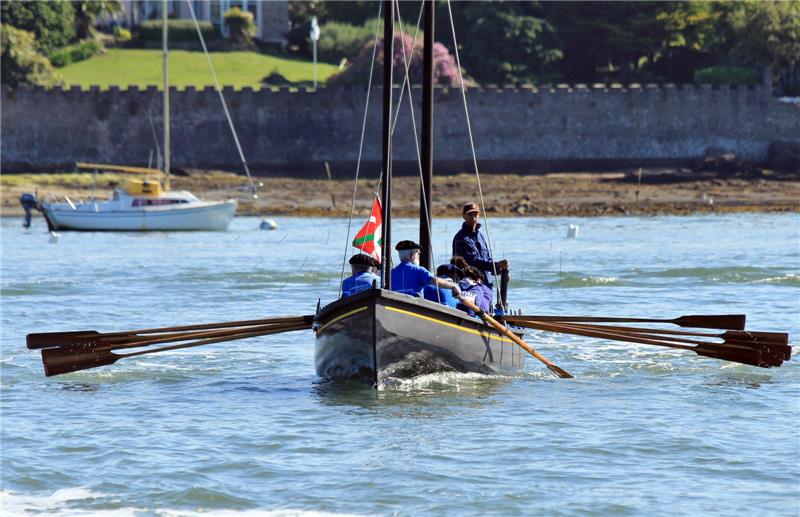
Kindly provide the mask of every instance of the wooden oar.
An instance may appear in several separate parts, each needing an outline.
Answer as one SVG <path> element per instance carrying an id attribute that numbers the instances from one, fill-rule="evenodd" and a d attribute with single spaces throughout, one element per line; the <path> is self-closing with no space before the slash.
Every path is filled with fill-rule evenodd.
<path id="1" fill-rule="evenodd" d="M 707 337 L 727 339 L 748 339 L 754 341 L 773 342 L 783 344 L 788 344 L 788 333 L 770 332 L 761 332 L 742 330 L 730 330 L 723 333 L 715 333 L 675 330 L 635 327 L 603 325 L 583 323 L 563 322 L 567 324 L 578 327 L 592 328 L 600 330 L 618 331 L 638 333 Z"/>
<path id="2" fill-rule="evenodd" d="M 691 346 L 661 339 L 656 339 L 633 333 L 612 332 L 578 327 L 563 323 L 528 321 L 516 321 L 518 325 L 539 330 L 628 342 L 653 345 L 694 351 L 699 355 L 766 368 L 782 365 L 784 355 L 783 349 L 778 354 L 769 347 L 762 348 L 751 346 L 753 344 L 733 343 L 725 344 L 705 343 L 695 346 Z"/>
<path id="3" fill-rule="evenodd" d="M 28 349 L 40 349 L 75 344 L 83 344 L 94 340 L 95 344 L 99 344 L 99 340 L 106 340 L 110 338 L 122 338 L 136 334 L 150 334 L 225 328 L 241 327 L 279 323 L 293 323 L 298 322 L 309 323 L 313 322 L 314 315 L 306 315 L 302 316 L 279 317 L 260 319 L 201 324 L 181 326 L 141 329 L 126 331 L 106 333 L 100 333 L 95 330 L 74 331 L 66 332 L 34 333 L 28 335 L 26 340 Z"/>
<path id="4" fill-rule="evenodd" d="M 561 378 L 573 378 L 573 376 L 561 368 L 553 364 L 540 354 L 524 341 L 493 318 L 479 307 L 469 300 L 462 296 L 459 296 L 458 299 L 461 303 L 482 318 L 488 324 L 503 334 L 547 366 L 547 368 L 554 372 Z"/>
<path id="5" fill-rule="evenodd" d="M 764 332 L 730 331 L 720 334 L 688 332 L 684 334 L 692 336 L 710 337 L 724 340 L 720 343 L 716 343 L 683 337 L 676 337 L 683 332 L 657 329 L 647 329 L 635 328 L 631 331 L 622 330 L 631 327 L 619 327 L 583 324 L 571 324 L 562 324 L 572 328 L 579 328 L 609 332 L 617 335 L 624 334 L 637 337 L 678 343 L 693 344 L 704 346 L 722 346 L 727 345 L 752 348 L 760 351 L 764 357 L 765 362 L 770 363 L 780 362 L 791 359 L 792 347 L 788 345 L 788 334 L 784 333 Z M 651 330 L 657 333 L 647 332 Z"/>
<path id="6" fill-rule="evenodd" d="M 258 331 L 249 331 L 245 330 L 224 336 L 194 341 L 186 343 L 122 354 L 116 354 L 105 348 L 87 347 L 80 345 L 41 349 L 42 359 L 46 377 L 109 365 L 123 358 L 193 347 L 278 333 L 310 329 L 312 325 L 310 322 Z"/>
<path id="7" fill-rule="evenodd" d="M 503 316 L 504 321 L 511 323 L 530 320 L 545 322 L 612 322 L 625 323 L 629 322 L 652 323 L 669 323 L 684 327 L 719 329 L 744 330 L 746 315 L 689 315 L 671 319 L 630 318 L 610 317 L 564 316 L 520 315 Z"/>

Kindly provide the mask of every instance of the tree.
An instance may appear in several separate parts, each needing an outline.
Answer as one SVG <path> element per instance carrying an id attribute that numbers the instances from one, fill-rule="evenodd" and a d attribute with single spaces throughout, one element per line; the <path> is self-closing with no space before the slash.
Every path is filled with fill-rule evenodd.
<path id="1" fill-rule="evenodd" d="M 33 33 L 41 52 L 48 55 L 58 48 L 68 45 L 75 35 L 74 20 L 75 12 L 72 3 L 65 0 L 56 0 L 44 2 L 17 0 L 4 0 L 0 9 L 0 15 L 2 23 Z"/>
<path id="2" fill-rule="evenodd" d="M 51 64 L 47 58 L 39 53 L 34 35 L 30 32 L 18 29 L 12 26 L 3 24 L 0 30 L 0 55 L 2 83 L 15 87 L 22 83 L 50 87 L 62 83 L 62 79 L 53 69 Z"/>
<path id="3" fill-rule="evenodd" d="M 112 16 L 122 12 L 123 8 L 120 0 L 82 0 L 73 3 L 75 14 L 75 27 L 77 39 L 85 39 L 93 35 L 94 30 L 94 26 L 98 17 L 104 15 L 108 15 Z"/>
<path id="4" fill-rule="evenodd" d="M 556 65 L 562 57 L 559 39 L 551 24 L 539 16 L 539 4 L 535 2 L 471 2 L 455 4 L 453 11 L 454 22 L 462 64 L 479 83 L 514 83 L 547 80 L 556 69 Z M 448 11 L 440 9 L 443 13 L 437 16 L 437 39 L 450 40 L 451 30 Z"/>
<path id="5" fill-rule="evenodd" d="M 779 74 L 791 82 L 800 81 L 800 77 L 791 77 L 799 73 L 797 69 L 800 64 L 800 0 L 789 1 L 748 1 L 719 5 L 724 20 L 730 28 L 729 58 L 737 63 L 758 67 L 770 66 Z M 785 88 L 793 89 L 795 85 L 783 84 Z M 790 75 L 781 72 L 792 71 Z"/>
<path id="6" fill-rule="evenodd" d="M 420 36 L 412 47 L 413 36 L 406 34 L 395 33 L 393 62 L 395 83 L 400 84 L 405 78 L 405 59 L 409 64 L 409 79 L 412 84 L 420 84 L 422 80 L 423 64 L 423 47 L 422 40 Z M 368 79 L 374 43 L 370 42 L 364 46 L 361 52 L 346 69 L 332 77 L 328 80 L 327 85 L 364 84 Z M 453 86 L 458 86 L 458 71 L 454 58 L 443 44 L 436 42 L 433 49 L 434 63 L 434 84 Z M 382 69 L 384 61 L 383 48 L 383 38 L 379 38 L 373 73 L 373 80 L 377 83 L 382 83 Z M 471 82 L 465 79 L 466 86 L 470 86 Z"/>

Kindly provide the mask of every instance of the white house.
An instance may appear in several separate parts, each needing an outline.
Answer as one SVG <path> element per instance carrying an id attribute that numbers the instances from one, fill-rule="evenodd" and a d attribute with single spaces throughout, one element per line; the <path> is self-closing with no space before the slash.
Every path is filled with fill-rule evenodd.
<path id="1" fill-rule="evenodd" d="M 253 14 L 257 30 L 256 37 L 267 42 L 278 43 L 282 45 L 286 43 L 286 35 L 289 29 L 288 0 L 192 0 L 191 3 L 197 19 L 211 22 L 225 36 L 226 30 L 223 14 L 234 6 Z M 149 19 L 160 19 L 163 2 L 159 0 L 123 0 L 125 20 L 130 27 Z M 167 0 L 168 15 L 172 18 L 192 18 L 187 0 Z"/>

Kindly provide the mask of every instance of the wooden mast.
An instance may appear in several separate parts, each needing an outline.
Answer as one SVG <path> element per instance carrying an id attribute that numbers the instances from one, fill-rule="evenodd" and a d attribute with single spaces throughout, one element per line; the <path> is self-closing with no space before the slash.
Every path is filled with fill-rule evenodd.
<path id="1" fill-rule="evenodd" d="M 170 190 L 170 117 L 169 85 L 168 70 L 168 16 L 167 12 L 168 6 L 167 0 L 163 0 L 162 5 L 162 44 L 163 66 L 163 171 L 165 176 L 164 185 L 164 190 Z"/>
<path id="2" fill-rule="evenodd" d="M 420 265 L 429 270 L 433 271 L 431 234 L 432 216 L 433 139 L 433 76 L 434 14 L 435 0 L 424 0 L 424 22 L 423 78 L 422 93 L 422 147 L 421 151 L 422 169 L 422 183 L 420 189 L 420 243 L 422 247 L 420 259 Z"/>
<path id="3" fill-rule="evenodd" d="M 381 268 L 381 284 L 383 289 L 391 290 L 391 259 L 392 255 L 391 238 L 391 182 L 392 178 L 391 169 L 392 162 L 391 129 L 392 97 L 393 70 L 394 0 L 384 0 L 384 37 L 383 60 L 383 111 L 382 134 L 382 155 L 383 173 L 382 196 L 382 232 L 381 255 L 382 259 Z"/>

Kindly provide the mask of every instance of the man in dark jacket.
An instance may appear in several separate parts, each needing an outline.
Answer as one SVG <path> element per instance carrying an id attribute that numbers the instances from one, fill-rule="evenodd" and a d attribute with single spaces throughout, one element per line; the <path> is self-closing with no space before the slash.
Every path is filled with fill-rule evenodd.
<path id="1" fill-rule="evenodd" d="M 506 293 L 508 277 L 509 263 L 506 259 L 494 262 L 487 242 L 480 230 L 480 210 L 476 203 L 468 203 L 463 206 L 462 214 L 464 221 L 461 229 L 455 236 L 453 240 L 453 255 L 464 257 L 468 264 L 483 272 L 487 279 L 486 286 L 493 288 L 495 270 L 501 278 L 501 299 L 497 301 L 505 308 L 506 302 Z"/>

